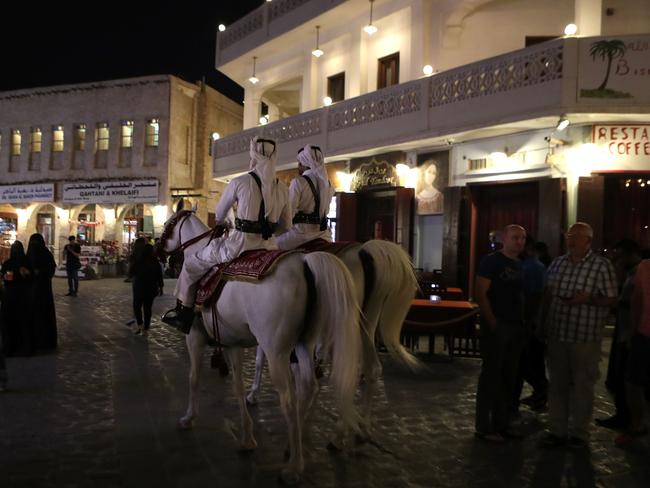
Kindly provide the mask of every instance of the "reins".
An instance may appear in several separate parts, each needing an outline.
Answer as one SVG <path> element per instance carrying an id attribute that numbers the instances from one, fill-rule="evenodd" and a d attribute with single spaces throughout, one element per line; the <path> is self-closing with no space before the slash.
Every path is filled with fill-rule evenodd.
<path id="1" fill-rule="evenodd" d="M 169 221 L 166 225 L 160 240 L 160 249 L 167 254 L 173 254 L 184 250 L 208 236 L 210 236 L 209 242 L 205 245 L 209 245 L 211 241 L 222 236 L 226 231 L 226 226 L 218 225 L 184 242 L 182 242 L 182 227 L 187 220 L 194 212 L 190 211 L 182 211 L 177 217 Z M 178 237 L 180 243 L 178 247 L 171 251 L 165 251 L 164 248 L 165 244 L 171 233 L 171 230 L 175 227 L 180 219 L 180 225 L 178 233 Z"/>

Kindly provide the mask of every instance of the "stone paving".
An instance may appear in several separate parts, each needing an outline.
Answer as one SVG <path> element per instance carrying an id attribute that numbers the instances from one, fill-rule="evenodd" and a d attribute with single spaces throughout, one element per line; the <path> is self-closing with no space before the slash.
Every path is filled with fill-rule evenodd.
<path id="1" fill-rule="evenodd" d="M 192 431 L 177 431 L 175 423 L 186 407 L 188 358 L 182 337 L 155 320 L 148 338 L 133 335 L 124 324 L 130 317 L 130 286 L 117 278 L 82 283 L 79 298 L 65 297 L 65 280 L 54 280 L 60 341 L 57 354 L 8 360 L 10 390 L 0 396 L 0 486 L 4 488 L 33 487 L 191 487 L 198 486 L 253 487 L 276 486 L 286 440 L 286 427 L 274 393 L 267 385 L 252 413 L 259 447 L 252 455 L 239 453 L 230 427 L 238 424 L 238 410 L 230 392 L 230 382 L 206 367 L 201 392 L 201 414 Z M 377 400 L 375 441 L 341 454 L 330 453 L 326 448 L 334 417 L 330 392 L 325 384 L 315 410 L 306 447 L 306 467 L 302 487 L 524 487 L 646 487 L 650 485 L 649 446 L 647 439 L 632 449 L 622 450 L 613 445 L 613 432 L 594 427 L 591 450 L 583 452 L 541 449 L 538 444 L 546 416 L 523 411 L 521 426 L 528 438 L 496 447 L 473 438 L 473 414 L 479 361 L 470 359 L 456 359 L 452 362 L 428 362 L 429 371 L 418 376 L 402 371 L 385 360 L 385 378 Z M 598 391 L 597 416 L 611 411 L 611 401 L 600 383 Z M 174 302 L 167 294 L 155 301 L 154 311 L 157 316 Z M 246 378 L 252 380 L 254 356 L 252 351 L 246 354 Z M 166 290 L 173 290 L 173 281 L 167 282 Z"/>

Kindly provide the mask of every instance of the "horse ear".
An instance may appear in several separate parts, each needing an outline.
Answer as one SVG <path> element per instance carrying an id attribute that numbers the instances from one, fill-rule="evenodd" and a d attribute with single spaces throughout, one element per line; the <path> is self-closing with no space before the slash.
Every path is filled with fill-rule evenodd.
<path id="1" fill-rule="evenodd" d="M 181 198 L 177 205 L 176 210 L 176 212 L 180 212 L 184 207 L 184 200 L 185 199 Z"/>

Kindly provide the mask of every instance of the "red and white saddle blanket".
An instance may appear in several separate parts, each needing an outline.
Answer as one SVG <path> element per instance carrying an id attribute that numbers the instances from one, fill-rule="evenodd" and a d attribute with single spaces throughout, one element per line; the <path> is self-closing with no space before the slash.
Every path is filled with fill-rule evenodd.
<path id="1" fill-rule="evenodd" d="M 196 298 L 196 305 L 204 305 L 216 301 L 227 281 L 239 281 L 258 282 L 271 273 L 281 259 L 293 253 L 298 252 L 308 253 L 313 252 L 327 252 L 338 255 L 348 248 L 358 243 L 354 242 L 329 242 L 322 239 L 315 239 L 294 250 L 285 251 L 277 250 L 273 251 L 259 250 L 248 251 L 232 261 L 214 266 L 199 281 Z"/>
<path id="2" fill-rule="evenodd" d="M 245 252 L 237 258 L 229 262 L 214 266 L 201 278 L 197 289 L 196 304 L 203 305 L 218 298 L 223 287 L 227 281 L 243 281 L 254 282 L 259 281 L 272 272 L 279 260 L 297 251 L 279 251 L 254 250 Z"/>

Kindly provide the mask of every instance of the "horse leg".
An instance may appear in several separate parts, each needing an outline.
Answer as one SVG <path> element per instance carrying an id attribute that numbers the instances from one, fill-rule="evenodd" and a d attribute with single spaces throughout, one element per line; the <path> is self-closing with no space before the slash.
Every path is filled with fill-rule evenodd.
<path id="1" fill-rule="evenodd" d="M 183 429 L 191 429 L 194 418 L 198 415 L 199 407 L 199 380 L 202 367 L 202 359 L 204 348 L 206 344 L 206 339 L 203 333 L 199 328 L 203 324 L 195 323 L 186 337 L 186 343 L 190 358 L 189 395 L 188 407 L 185 415 L 179 419 L 178 426 Z"/>
<path id="2" fill-rule="evenodd" d="M 364 376 L 365 383 L 362 388 L 361 399 L 361 413 L 362 419 L 360 425 L 362 439 L 366 440 L 371 437 L 372 409 L 373 403 L 373 399 L 377 389 L 377 384 L 382 372 L 382 367 L 374 342 L 373 335 L 368 334 L 366 330 L 362 330 L 362 372 Z"/>
<path id="3" fill-rule="evenodd" d="M 225 352 L 229 360 L 232 369 L 233 387 L 234 394 L 239 402 L 242 434 L 241 435 L 241 448 L 244 450 L 254 450 L 257 446 L 253 433 L 253 422 L 248 412 L 242 370 L 243 356 L 243 352 L 241 348 L 225 348 Z"/>
<path id="4" fill-rule="evenodd" d="M 260 390 L 263 371 L 265 360 L 265 355 L 263 350 L 259 345 L 256 350 L 255 373 L 254 381 L 250 391 L 246 398 L 248 405 L 256 405 L 258 400 L 258 395 Z"/>
<path id="5" fill-rule="evenodd" d="M 298 482 L 304 469 L 304 461 L 302 449 L 302 442 L 301 427 L 299 422 L 294 390 L 291 386 L 291 375 L 288 355 L 270 356 L 268 356 L 269 371 L 274 385 L 279 395 L 280 404 L 288 426 L 289 454 L 289 462 L 287 467 L 282 470 L 281 480 L 288 484 L 294 484 Z"/>

